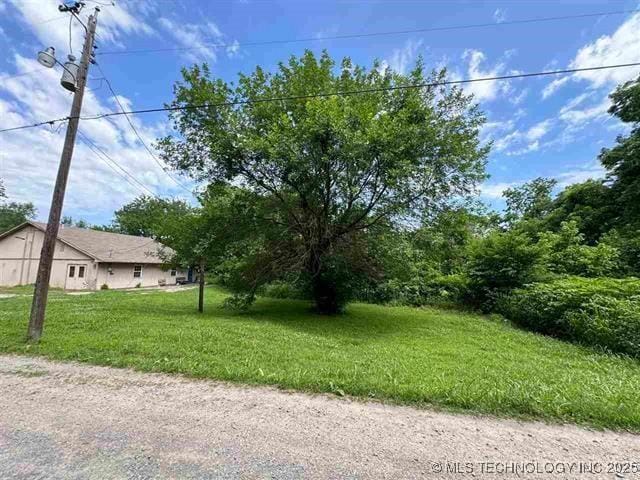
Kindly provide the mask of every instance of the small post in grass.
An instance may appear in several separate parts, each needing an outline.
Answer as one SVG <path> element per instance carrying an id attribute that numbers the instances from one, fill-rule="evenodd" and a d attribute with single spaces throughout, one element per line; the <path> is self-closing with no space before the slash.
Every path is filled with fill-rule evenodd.
<path id="1" fill-rule="evenodd" d="M 201 314 L 203 312 L 204 294 L 205 278 L 204 280 L 205 270 L 205 263 L 204 258 L 201 258 L 199 268 L 200 272 L 199 279 L 199 294 L 198 309 Z"/>

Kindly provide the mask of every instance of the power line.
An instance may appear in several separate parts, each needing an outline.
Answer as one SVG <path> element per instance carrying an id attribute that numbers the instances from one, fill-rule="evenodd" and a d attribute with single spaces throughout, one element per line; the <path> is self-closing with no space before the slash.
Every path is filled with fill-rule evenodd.
<path id="1" fill-rule="evenodd" d="M 31 75 L 35 73 L 43 71 L 40 69 L 34 69 L 36 70 L 32 70 L 24 72 L 23 72 L 8 76 L 1 76 L 0 79 L 5 80 L 6 80 L 18 77 Z"/>
<path id="2" fill-rule="evenodd" d="M 93 152 L 108 166 L 131 185 L 138 189 L 142 189 L 147 193 L 154 197 L 159 198 L 154 192 L 136 178 L 116 161 L 112 158 L 101 148 L 86 135 L 82 131 L 78 130 L 78 134 L 82 137 L 83 141 L 92 152 Z M 114 165 L 118 167 L 121 171 L 115 170 Z"/>
<path id="3" fill-rule="evenodd" d="M 63 117 L 61 118 L 39 122 L 32 124 L 25 125 L 21 126 L 8 128 L 0 130 L 0 133 L 19 130 L 38 127 L 45 125 L 52 125 L 56 123 L 67 121 L 71 118 L 69 117 Z"/>
<path id="4" fill-rule="evenodd" d="M 471 79 L 453 80 L 448 80 L 437 82 L 430 82 L 418 84 L 397 85 L 385 87 L 377 87 L 366 89 L 341 91 L 280 97 L 271 97 L 253 100 L 242 100 L 209 104 L 190 105 L 171 107 L 164 107 L 135 110 L 124 112 L 109 112 L 92 116 L 79 117 L 84 120 L 91 120 L 126 114 L 135 114 L 156 113 L 166 111 L 175 111 L 243 105 L 285 101 L 290 100 L 301 100 L 339 96 L 347 96 L 385 91 L 403 90 L 441 86 L 465 84 L 488 81 L 496 81 L 520 78 L 525 78 L 582 72 L 634 66 L 640 66 L 640 62 L 603 66 L 568 69 L 552 71 L 515 74 Z"/>
<path id="5" fill-rule="evenodd" d="M 181 188 L 191 194 L 193 193 L 189 188 L 185 186 L 171 175 L 166 167 L 155 155 L 143 139 L 127 113 L 125 113 L 125 109 L 120 100 L 118 95 L 113 88 L 108 78 L 98 62 L 96 65 L 100 71 L 109 89 L 124 115 L 129 125 L 136 136 L 151 157 L 158 165 L 167 176 Z"/>
<path id="6" fill-rule="evenodd" d="M 358 38 L 364 38 L 444 31 L 461 30 L 502 26 L 518 25 L 534 23 L 607 16 L 640 12 L 640 9 L 632 9 L 582 14 L 524 19 L 499 22 L 492 22 L 436 27 L 430 27 L 418 29 L 363 33 L 358 33 L 318 37 L 309 37 L 294 39 L 288 39 L 248 42 L 232 43 L 227 42 L 207 43 L 197 46 L 173 47 L 142 49 L 117 50 L 98 52 L 97 55 L 116 55 L 196 50 L 209 48 L 240 47 L 299 43 L 328 40 L 338 40 Z"/>
<path id="7" fill-rule="evenodd" d="M 379 87 L 357 90 L 351 90 L 278 97 L 270 97 L 262 99 L 248 100 L 242 100 L 218 103 L 154 108 L 103 113 L 89 116 L 82 116 L 76 117 L 84 120 L 93 120 L 122 115 L 129 115 L 209 108 L 255 104 L 293 100 L 303 100 L 315 98 L 323 98 L 337 96 L 347 96 L 385 91 L 391 91 L 466 84 L 489 81 L 498 81 L 514 79 L 569 74 L 581 72 L 640 66 L 640 62 L 600 66 L 515 74 L 456 80 L 449 80 L 416 84 L 397 85 L 385 87 Z M 29 128 L 70 120 L 73 117 L 64 117 L 64 118 L 4 129 L 0 129 L 0 133 Z"/>

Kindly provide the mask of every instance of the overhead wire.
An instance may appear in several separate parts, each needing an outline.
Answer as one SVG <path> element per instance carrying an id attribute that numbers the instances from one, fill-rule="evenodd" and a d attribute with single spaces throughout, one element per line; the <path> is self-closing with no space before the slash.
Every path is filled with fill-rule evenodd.
<path id="1" fill-rule="evenodd" d="M 163 107 L 123 111 L 107 112 L 99 114 L 75 117 L 70 116 L 21 126 L 0 129 L 0 133 L 35 127 L 69 120 L 75 118 L 86 120 L 92 120 L 123 115 L 136 115 L 141 114 L 222 107 L 285 101 L 292 100 L 305 100 L 315 98 L 323 98 L 337 96 L 347 96 L 385 91 L 402 90 L 466 84 L 490 81 L 500 81 L 521 78 L 528 78 L 567 74 L 589 71 L 596 71 L 617 68 L 640 66 L 640 62 L 577 68 L 573 68 L 549 71 L 524 73 L 455 80 L 448 80 L 415 84 L 396 85 L 384 87 L 375 87 L 366 89 L 316 93 L 290 96 L 270 97 L 259 99 L 203 104 Z"/>
<path id="2" fill-rule="evenodd" d="M 95 63 L 101 73 L 105 82 L 106 82 L 108 89 L 112 92 L 113 97 L 123 113 L 131 129 L 150 156 L 168 177 L 177 185 L 188 193 L 193 194 L 192 190 L 185 186 L 179 181 L 169 172 L 167 167 L 159 160 L 144 140 L 131 120 L 120 100 L 111 83 L 99 63 Z"/>
<path id="3" fill-rule="evenodd" d="M 185 51 L 212 48 L 239 47 L 286 44 L 349 39 L 412 34 L 432 32 L 461 30 L 535 23 L 616 15 L 640 12 L 640 9 L 629 9 L 603 12 L 522 19 L 498 22 L 490 22 L 469 24 L 389 31 L 345 34 L 341 35 L 305 37 L 294 39 L 286 39 L 246 42 L 219 42 L 203 43 L 197 46 L 149 48 L 150 49 L 133 49 L 115 50 L 98 52 L 97 55 L 122 55 L 146 53 L 156 53 L 176 51 Z"/>
<path id="4" fill-rule="evenodd" d="M 84 144 L 92 151 L 107 165 L 116 173 L 131 185 L 138 189 L 144 193 L 149 194 L 154 197 L 159 198 L 157 194 L 146 186 L 123 167 L 85 134 L 80 130 L 78 130 L 78 134 L 82 139 Z M 115 170 L 114 165 L 118 167 L 121 171 Z"/>

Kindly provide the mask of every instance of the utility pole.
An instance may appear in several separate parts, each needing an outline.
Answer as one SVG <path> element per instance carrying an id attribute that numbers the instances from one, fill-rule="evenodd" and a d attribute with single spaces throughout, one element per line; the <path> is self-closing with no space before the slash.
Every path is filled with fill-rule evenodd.
<path id="1" fill-rule="evenodd" d="M 51 271 L 68 176 L 74 148 L 89 67 L 92 57 L 97 19 L 98 7 L 93 15 L 89 16 L 86 34 L 79 67 L 77 80 L 62 153 L 51 203 L 50 211 L 39 263 L 27 336 L 28 340 L 37 342 L 42 334 L 48 295 Z"/>
<path id="2" fill-rule="evenodd" d="M 199 292 L 198 310 L 201 314 L 204 309 L 204 299 L 205 277 L 205 261 L 202 256 L 199 263 Z"/>

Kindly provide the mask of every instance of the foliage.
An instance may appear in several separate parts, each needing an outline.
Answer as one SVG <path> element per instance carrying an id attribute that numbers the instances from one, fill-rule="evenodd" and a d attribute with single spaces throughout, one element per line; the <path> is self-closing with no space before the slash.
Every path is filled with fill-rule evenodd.
<path id="1" fill-rule="evenodd" d="M 380 223 L 397 224 L 445 202 L 449 198 L 470 193 L 484 176 L 484 164 L 488 148 L 481 146 L 477 133 L 485 118 L 460 89 L 443 87 L 399 88 L 410 84 L 440 82 L 446 78 L 445 70 L 426 74 L 421 60 L 408 75 L 382 70 L 377 62 L 368 71 L 345 58 L 338 68 L 326 52 L 318 58 L 308 50 L 301 58 L 292 57 L 271 74 L 258 67 L 251 75 L 241 75 L 236 87 L 212 78 L 206 64 L 183 71 L 183 81 L 176 84 L 171 118 L 179 135 L 165 138 L 159 143 L 164 159 L 183 172 L 212 183 L 232 181 L 255 195 L 256 201 L 270 205 L 267 214 L 260 217 L 254 245 L 241 259 L 247 286 L 253 288 L 298 271 L 306 278 L 319 310 L 330 314 L 341 310 L 360 281 L 369 257 L 367 232 Z M 369 90 L 365 95 L 315 95 L 350 90 Z M 202 104 L 216 104 L 210 108 L 183 108 Z M 226 225 L 228 232 L 236 227 L 233 223 Z M 281 102 L 265 101 L 274 98 L 284 98 Z"/>
<path id="2" fill-rule="evenodd" d="M 431 217 L 424 218 L 421 226 L 410 235 L 412 246 L 423 257 L 422 261 L 428 263 L 431 269 L 446 275 L 463 272 L 468 261 L 469 248 L 475 239 L 498 227 L 500 220 L 499 215 L 488 211 L 484 205 L 476 203 L 468 203 L 461 205 L 448 205 L 434 213 Z"/>
<path id="3" fill-rule="evenodd" d="M 573 338 L 587 344 L 603 347 L 611 351 L 626 354 L 640 358 L 640 296 L 633 299 L 620 299 L 599 295 L 595 295 L 578 310 L 570 310 L 564 315 L 564 320 L 570 327 Z"/>
<path id="4" fill-rule="evenodd" d="M 262 287 L 259 292 L 262 296 L 270 298 L 287 299 L 305 299 L 305 295 L 301 288 L 292 282 L 276 281 Z"/>
<path id="5" fill-rule="evenodd" d="M 507 206 L 505 216 L 506 223 L 512 224 L 521 219 L 539 219 L 548 213 L 552 205 L 551 191 L 557 183 L 557 180 L 540 177 L 516 187 L 507 188 L 503 193 Z"/>
<path id="6" fill-rule="evenodd" d="M 555 280 L 545 283 L 534 283 L 513 291 L 508 296 L 501 298 L 496 307 L 497 311 L 513 321 L 534 331 L 558 336 L 571 339 L 576 339 L 576 335 L 566 316 L 569 312 L 579 311 L 595 296 L 605 297 L 609 299 L 626 299 L 640 295 L 640 279 L 619 279 L 601 278 L 591 279 L 576 277 Z"/>
<path id="7" fill-rule="evenodd" d="M 192 208 L 184 201 L 175 199 L 171 200 L 163 199 L 146 195 L 142 195 L 115 212 L 113 222 L 109 229 L 116 232 L 131 235 L 149 237 L 157 237 L 162 229 L 164 223 L 174 221 L 188 215 L 192 212 Z"/>
<path id="8" fill-rule="evenodd" d="M 0 233 L 7 231 L 16 226 L 20 225 L 26 221 L 34 218 L 36 214 L 36 209 L 32 203 L 26 203 L 9 202 L 5 203 L 0 203 Z"/>
<path id="9" fill-rule="evenodd" d="M 544 250 L 539 245 L 535 244 L 529 236 L 525 233 L 514 230 L 507 232 L 493 232 L 484 238 L 478 240 L 472 247 L 468 268 L 471 292 L 471 303 L 489 312 L 498 298 L 513 289 L 540 278 L 544 272 L 543 267 Z"/>
<path id="10" fill-rule="evenodd" d="M 7 202 L 7 193 L 2 179 L 0 179 L 0 234 L 9 230 L 23 223 L 28 220 L 35 218 L 36 210 L 32 203 Z"/>
<path id="11" fill-rule="evenodd" d="M 619 263 L 619 270 L 621 275 L 626 276 L 640 276 L 640 225 L 637 226 L 629 225 L 614 229 L 606 233 L 602 238 L 602 243 L 609 245 L 616 249 L 619 253 L 620 258 Z"/>
<path id="12" fill-rule="evenodd" d="M 372 287 L 362 292 L 359 299 L 373 303 L 386 303 L 396 305 L 422 306 L 426 305 L 455 306 L 461 305 L 469 296 L 469 280 L 464 274 L 440 275 L 435 275 L 403 281 L 393 278 Z"/>
<path id="13" fill-rule="evenodd" d="M 102 290 L 109 290 L 109 285 L 105 283 L 106 284 L 102 284 L 100 288 Z"/>
<path id="14" fill-rule="evenodd" d="M 574 222 L 588 245 L 595 245 L 604 233 L 610 230 L 612 221 L 615 217 L 615 208 L 613 204 L 609 187 L 599 180 L 590 179 L 585 182 L 567 186 L 554 200 L 551 210 L 545 219 L 545 228 L 556 232 L 563 222 Z"/>
<path id="15" fill-rule="evenodd" d="M 93 228 L 88 222 L 82 219 L 75 221 L 74 220 L 71 216 L 63 216 L 61 220 L 61 224 L 68 227 L 72 227 L 86 229 Z"/>
<path id="16" fill-rule="evenodd" d="M 618 87 L 611 97 L 613 104 L 609 111 L 615 115 L 624 122 L 631 124 L 632 128 L 631 133 L 627 136 L 619 136 L 614 147 L 610 149 L 603 149 L 600 155 L 600 161 L 608 171 L 608 179 L 611 183 L 611 194 L 615 201 L 616 211 L 615 226 L 640 228 L 640 154 L 640 107 L 640 76 L 636 81 L 627 83 Z"/>
<path id="17" fill-rule="evenodd" d="M 620 254 L 617 248 L 609 244 L 602 242 L 594 246 L 584 245 L 584 235 L 580 233 L 576 220 L 561 223 L 559 233 L 546 232 L 542 235 L 541 242 L 548 250 L 547 262 L 549 271 L 556 273 L 592 277 L 614 276 L 619 270 L 619 258 Z"/>
<path id="18" fill-rule="evenodd" d="M 81 296 L 60 295 L 48 306 L 46 334 L 38 345 L 25 346 L 24 339 L 31 299 L 27 295 L 0 300 L 0 351 L 45 356 L 49 358 L 224 381 L 274 385 L 287 389 L 344 394 L 423 407 L 429 405 L 455 410 L 504 416 L 516 416 L 640 431 L 640 363 L 515 329 L 508 323 L 473 314 L 425 308 L 389 307 L 353 303 L 346 315 L 337 318 L 315 315 L 305 301 L 258 299 L 249 312 L 230 312 L 220 307 L 227 293 L 207 286 L 205 314 L 198 314 L 195 309 L 196 289 L 172 293 L 148 291 L 125 292 L 112 290 Z"/>

